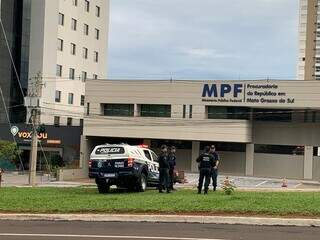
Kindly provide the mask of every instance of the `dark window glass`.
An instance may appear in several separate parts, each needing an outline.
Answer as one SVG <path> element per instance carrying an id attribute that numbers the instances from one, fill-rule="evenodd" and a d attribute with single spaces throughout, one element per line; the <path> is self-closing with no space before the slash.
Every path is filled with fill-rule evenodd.
<path id="1" fill-rule="evenodd" d="M 61 24 L 63 27 L 64 23 L 64 14 L 60 13 L 59 14 L 58 21 L 60 26 Z"/>
<path id="2" fill-rule="evenodd" d="M 249 118 L 250 109 L 249 108 L 237 107 L 229 107 L 211 106 L 207 106 L 208 119 L 243 119 L 248 120 Z"/>
<path id="3" fill-rule="evenodd" d="M 67 121 L 67 126 L 72 126 L 72 118 L 69 118 L 68 116 Z"/>
<path id="4" fill-rule="evenodd" d="M 148 150 L 144 150 L 144 153 L 146 157 L 150 160 L 152 160 L 151 157 L 150 152 Z"/>
<path id="5" fill-rule="evenodd" d="M 278 145 L 268 145 L 256 144 L 255 147 L 255 153 L 277 154 L 294 155 L 304 155 L 304 147 L 302 146 L 296 146 Z"/>
<path id="6" fill-rule="evenodd" d="M 191 104 L 189 107 L 189 118 L 192 118 L 193 116 L 193 107 Z"/>
<path id="7" fill-rule="evenodd" d="M 61 102 L 61 91 L 56 91 L 55 94 L 55 102 Z"/>
<path id="8" fill-rule="evenodd" d="M 87 0 L 85 0 L 85 11 L 88 12 L 89 12 L 90 8 L 90 2 Z"/>
<path id="9" fill-rule="evenodd" d="M 60 117 L 58 116 L 54 116 L 54 126 L 59 126 L 60 124 Z"/>
<path id="10" fill-rule="evenodd" d="M 80 104 L 82 106 L 84 106 L 85 102 L 85 96 L 83 95 L 81 95 L 81 99 Z"/>
<path id="11" fill-rule="evenodd" d="M 183 118 L 186 118 L 186 105 L 183 105 Z"/>
<path id="12" fill-rule="evenodd" d="M 68 104 L 73 104 L 74 94 L 73 93 L 69 93 L 68 96 Z"/>
<path id="13" fill-rule="evenodd" d="M 84 124 L 84 120 L 82 119 L 80 119 L 80 126 L 82 127 Z"/>
<path id="14" fill-rule="evenodd" d="M 215 142 L 201 142 L 200 144 L 200 148 L 202 151 L 205 147 L 206 146 L 210 146 L 214 145 L 216 149 L 217 152 L 246 152 L 246 144 L 242 143 L 233 143 Z"/>
<path id="15" fill-rule="evenodd" d="M 106 116 L 134 116 L 134 105 L 132 104 L 103 104 L 103 114 Z"/>
<path id="16" fill-rule="evenodd" d="M 171 105 L 160 105 L 146 104 L 142 104 L 141 107 L 141 111 L 140 116 L 143 117 L 171 117 Z"/>
<path id="17" fill-rule="evenodd" d="M 89 115 L 90 113 L 90 103 L 87 103 L 86 114 Z"/>
<path id="18" fill-rule="evenodd" d="M 95 12 L 97 17 L 100 17 L 100 7 L 98 6 L 96 6 L 96 12 Z"/>
<path id="19" fill-rule="evenodd" d="M 284 109 L 254 109 L 253 114 L 254 120 L 259 121 L 266 121 L 285 122 L 291 122 L 292 120 L 292 110 Z"/>

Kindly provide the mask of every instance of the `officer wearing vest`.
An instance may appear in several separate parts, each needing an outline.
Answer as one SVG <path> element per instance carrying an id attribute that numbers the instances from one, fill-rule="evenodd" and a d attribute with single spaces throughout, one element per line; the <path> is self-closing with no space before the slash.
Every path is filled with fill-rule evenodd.
<path id="1" fill-rule="evenodd" d="M 169 158 L 169 168 L 170 190 L 175 190 L 173 186 L 174 186 L 174 172 L 176 164 L 176 149 L 173 145 L 170 149 Z"/>
<path id="2" fill-rule="evenodd" d="M 218 169 L 220 157 L 219 157 L 218 153 L 217 153 L 214 145 L 211 145 L 210 149 L 210 153 L 213 157 L 214 159 L 214 164 L 213 166 L 211 175 L 212 179 L 213 191 L 216 191 L 217 185 Z"/>
<path id="3" fill-rule="evenodd" d="M 170 193 L 169 173 L 169 162 L 168 149 L 166 145 L 163 145 L 161 148 L 161 153 L 159 157 L 158 156 L 159 168 L 159 193 L 163 193 L 163 190 L 167 189 L 167 193 Z"/>
<path id="4" fill-rule="evenodd" d="M 214 163 L 214 159 L 212 155 L 210 153 L 210 147 L 208 146 L 206 146 L 203 153 L 198 157 L 196 161 L 199 163 L 199 168 L 200 172 L 199 175 L 198 194 L 201 194 L 202 189 L 203 185 L 203 181 L 205 180 L 204 187 L 204 194 L 207 194 L 210 182 L 211 174 Z"/>

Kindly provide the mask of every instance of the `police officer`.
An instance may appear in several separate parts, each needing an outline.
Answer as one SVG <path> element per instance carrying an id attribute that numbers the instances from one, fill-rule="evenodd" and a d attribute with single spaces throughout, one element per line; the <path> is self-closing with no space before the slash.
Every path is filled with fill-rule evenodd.
<path id="1" fill-rule="evenodd" d="M 213 156 L 210 153 L 210 147 L 208 146 L 206 146 L 203 153 L 198 157 L 196 161 L 199 163 L 200 174 L 199 175 L 198 194 L 201 194 L 203 183 L 204 179 L 205 180 L 204 189 L 204 194 L 207 194 L 210 182 L 211 174 L 214 162 Z"/>
<path id="2" fill-rule="evenodd" d="M 163 190 L 167 189 L 167 193 L 170 193 L 169 174 L 169 162 L 168 149 L 166 145 L 163 145 L 161 148 L 161 153 L 159 157 L 158 156 L 159 168 L 159 193 L 163 193 Z"/>
<path id="3" fill-rule="evenodd" d="M 174 186 L 174 172 L 176 164 L 176 150 L 175 146 L 173 146 L 170 148 L 169 159 L 169 174 L 170 190 L 175 190 L 173 186 Z"/>
<path id="4" fill-rule="evenodd" d="M 211 175 L 212 179 L 213 191 L 216 191 L 217 185 L 218 169 L 220 157 L 219 156 L 214 145 L 211 145 L 210 149 L 210 153 L 212 156 L 214 160 L 214 164 L 213 166 Z"/>

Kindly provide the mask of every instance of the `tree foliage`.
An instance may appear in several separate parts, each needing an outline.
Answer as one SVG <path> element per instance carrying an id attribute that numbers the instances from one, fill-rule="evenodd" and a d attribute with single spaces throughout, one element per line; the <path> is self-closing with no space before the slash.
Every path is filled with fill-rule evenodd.
<path id="1" fill-rule="evenodd" d="M 6 141 L 4 141 L 0 140 L 0 160 L 4 160 L 12 162 L 15 162 L 17 158 L 20 153 L 20 152 L 18 149 L 17 144 L 12 142 Z"/>

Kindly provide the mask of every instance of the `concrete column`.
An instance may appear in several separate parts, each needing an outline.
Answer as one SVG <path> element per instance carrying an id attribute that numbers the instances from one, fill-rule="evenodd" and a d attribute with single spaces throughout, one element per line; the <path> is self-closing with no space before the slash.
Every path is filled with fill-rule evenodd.
<path id="1" fill-rule="evenodd" d="M 140 106 L 138 104 L 134 104 L 134 117 L 139 117 L 140 115 Z"/>
<path id="2" fill-rule="evenodd" d="M 253 176 L 254 174 L 254 144 L 249 143 L 251 144 L 246 144 L 246 170 L 245 175 L 248 176 Z"/>
<path id="3" fill-rule="evenodd" d="M 194 172 L 198 172 L 198 162 L 197 164 L 196 160 L 199 155 L 200 151 L 200 142 L 198 141 L 193 141 L 192 144 L 192 150 L 191 167 L 191 171 Z"/>
<path id="4" fill-rule="evenodd" d="M 305 146 L 304 159 L 304 179 L 312 179 L 313 177 L 313 146 Z"/>

